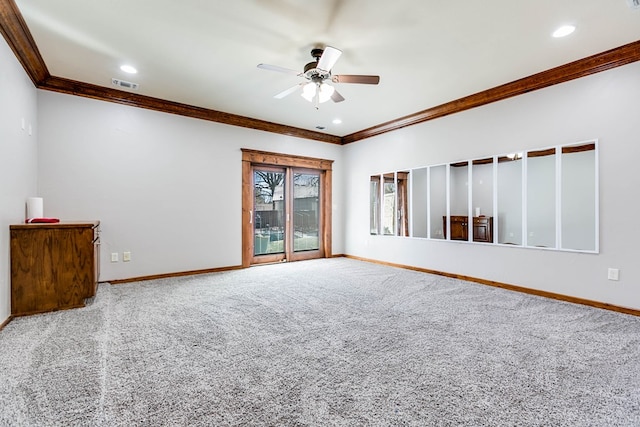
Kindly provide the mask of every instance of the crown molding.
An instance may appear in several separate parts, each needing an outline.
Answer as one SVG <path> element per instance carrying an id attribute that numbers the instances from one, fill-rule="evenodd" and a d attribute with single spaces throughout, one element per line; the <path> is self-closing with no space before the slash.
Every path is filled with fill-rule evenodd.
<path id="1" fill-rule="evenodd" d="M 63 78 L 50 76 L 41 83 L 37 88 L 51 91 L 79 96 L 162 112 L 235 126 L 328 143 L 341 145 L 341 138 L 336 136 L 275 123 L 205 108 L 198 107 L 124 91 L 100 86 Z"/>
<path id="2" fill-rule="evenodd" d="M 462 98 L 378 125 L 343 137 L 342 143 L 347 144 L 449 115 L 509 98 L 604 71 L 638 61 L 640 57 L 640 40 L 626 45 L 616 48 L 542 72 Z"/>
<path id="3" fill-rule="evenodd" d="M 14 0 L 0 0 L 0 31 L 36 87 L 41 89 L 80 96 L 173 114 L 295 137 L 340 145 L 344 145 L 488 104 L 632 63 L 640 60 L 640 40 L 579 60 L 508 83 L 377 125 L 342 137 L 223 112 L 160 99 L 58 77 L 50 75 L 27 26 Z"/>
<path id="4" fill-rule="evenodd" d="M 333 135 L 284 125 L 223 112 L 179 103 L 81 82 L 59 77 L 51 76 L 32 36 L 14 0 L 0 0 L 0 31 L 36 87 L 40 89 L 69 94 L 131 106 L 236 126 L 300 138 L 341 145 L 341 138 Z"/>
<path id="5" fill-rule="evenodd" d="M 36 87 L 50 75 L 32 36 L 17 6 L 13 0 L 0 0 L 0 31 L 4 37 L 8 44 Z"/>

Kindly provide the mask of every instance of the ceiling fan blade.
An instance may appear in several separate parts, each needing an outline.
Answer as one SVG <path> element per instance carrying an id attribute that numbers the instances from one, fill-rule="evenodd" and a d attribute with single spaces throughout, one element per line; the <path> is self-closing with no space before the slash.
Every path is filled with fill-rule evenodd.
<path id="1" fill-rule="evenodd" d="M 262 69 L 290 74 L 295 75 L 297 76 L 303 74 L 299 72 L 291 69 L 275 66 L 276 65 L 263 64 L 262 63 L 257 65 L 257 67 Z"/>
<path id="2" fill-rule="evenodd" d="M 286 90 L 275 95 L 274 98 L 279 99 L 281 99 L 296 91 L 299 88 L 304 85 L 308 83 L 307 81 L 300 83 Z"/>
<path id="3" fill-rule="evenodd" d="M 324 50 L 322 55 L 318 61 L 317 68 L 324 71 L 329 72 L 333 67 L 342 53 L 342 51 L 338 49 L 334 48 L 328 45 Z"/>
<path id="4" fill-rule="evenodd" d="M 344 101 L 346 99 L 340 94 L 339 94 L 337 90 L 334 90 L 333 94 L 331 95 L 331 99 L 336 103 Z"/>
<path id="5" fill-rule="evenodd" d="M 347 83 L 368 84 L 378 84 L 380 80 L 380 76 L 370 75 L 332 75 L 332 82 L 337 83 Z"/>

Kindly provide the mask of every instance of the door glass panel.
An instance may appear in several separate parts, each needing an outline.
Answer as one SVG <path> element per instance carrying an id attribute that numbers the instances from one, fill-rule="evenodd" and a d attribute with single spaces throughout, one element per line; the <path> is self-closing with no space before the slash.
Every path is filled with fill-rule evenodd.
<path id="1" fill-rule="evenodd" d="M 522 232 L 523 228 L 522 219 L 522 153 L 513 153 L 498 158 L 497 184 L 498 214 L 498 242 L 502 244 L 522 245 Z"/>
<path id="2" fill-rule="evenodd" d="M 284 253 L 285 225 L 284 217 L 285 175 L 284 171 L 277 171 L 254 169 L 254 255 L 259 255 L 279 253 Z"/>
<path id="3" fill-rule="evenodd" d="M 584 250 L 594 251 L 596 247 L 596 168 L 595 143 L 583 144 L 585 145 L 563 147 L 561 158 L 562 181 L 561 230 L 562 242 L 561 246 L 563 249 Z"/>
<path id="4" fill-rule="evenodd" d="M 319 250 L 319 195 L 320 175 L 312 173 L 294 173 L 293 192 L 293 219 L 294 223 L 293 236 L 293 251 Z"/>
<path id="5" fill-rule="evenodd" d="M 527 152 L 527 246 L 555 248 L 556 244 L 556 159 L 555 148 L 546 150 Z"/>

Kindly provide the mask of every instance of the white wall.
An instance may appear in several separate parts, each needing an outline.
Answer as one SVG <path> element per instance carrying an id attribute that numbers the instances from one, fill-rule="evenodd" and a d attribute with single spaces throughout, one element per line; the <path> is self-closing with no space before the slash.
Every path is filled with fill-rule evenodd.
<path id="1" fill-rule="evenodd" d="M 634 217 L 640 206 L 637 196 L 640 122 L 637 118 L 640 105 L 640 62 L 342 147 L 48 92 L 36 91 L 4 40 L 0 45 L 0 322 L 8 317 L 10 296 L 8 225 L 23 221 L 25 197 L 37 195 L 45 197 L 45 215 L 68 219 L 100 219 L 103 225 L 102 280 L 107 280 L 240 264 L 241 148 L 246 148 L 334 159 L 333 210 L 333 253 L 342 253 L 461 274 L 640 309 L 640 273 L 636 262 L 640 232 Z M 369 235 L 368 213 L 369 176 L 384 171 L 398 170 L 593 139 L 600 140 L 600 255 L 587 254 Z M 132 251 L 131 263 L 109 263 L 109 252 Z M 620 268 L 620 282 L 606 281 L 606 267 Z M 20 129 L 23 116 L 27 130 Z M 34 135 L 27 135 L 30 124 Z"/>
<path id="2" fill-rule="evenodd" d="M 0 38 L 0 324 L 10 316 L 10 259 L 9 224 L 25 222 L 25 203 L 28 196 L 37 196 L 37 126 L 36 89 L 3 38 Z M 24 119 L 24 130 L 21 128 Z M 31 135 L 28 134 L 31 126 Z"/>
<path id="3" fill-rule="evenodd" d="M 334 145 L 236 127 L 68 95 L 38 91 L 40 137 L 39 158 L 39 190 L 44 199 L 46 215 L 68 220 L 100 220 L 102 230 L 101 281 L 177 272 L 241 265 L 241 148 L 246 148 L 335 160 L 333 167 L 333 253 L 344 253 L 342 217 L 343 185 L 342 147 Z M 122 251 L 131 251 L 132 262 L 122 263 Z M 110 263 L 110 252 L 119 252 L 119 263 Z"/>
<path id="4" fill-rule="evenodd" d="M 478 108 L 354 143 L 345 147 L 345 163 L 349 169 L 345 191 L 349 196 L 345 205 L 346 254 L 454 273 L 640 309 L 640 268 L 637 261 L 640 230 L 635 219 L 640 207 L 640 200 L 637 196 L 640 179 L 637 166 L 640 155 L 640 121 L 637 116 L 640 109 L 640 62 Z M 588 254 L 419 239 L 368 235 L 368 188 L 369 176 L 383 171 L 400 170 L 550 146 L 588 140 L 599 138 L 600 162 L 600 254 Z M 620 268 L 620 282 L 607 281 L 607 267 Z"/>

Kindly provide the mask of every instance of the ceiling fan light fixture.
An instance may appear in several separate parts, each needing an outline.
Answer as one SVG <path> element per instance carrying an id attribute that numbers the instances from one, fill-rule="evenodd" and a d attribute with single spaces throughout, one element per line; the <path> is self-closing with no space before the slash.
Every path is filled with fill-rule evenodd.
<path id="1" fill-rule="evenodd" d="M 313 102 L 316 92 L 316 84 L 312 82 L 309 82 L 303 86 L 303 90 L 302 91 L 301 96 L 310 102 Z"/>
<path id="2" fill-rule="evenodd" d="M 301 96 L 310 102 L 314 102 L 316 95 L 318 96 L 318 103 L 323 103 L 328 101 L 334 93 L 335 89 L 334 87 L 325 83 L 321 83 L 309 82 L 303 86 Z"/>
<path id="3" fill-rule="evenodd" d="M 334 87 L 325 83 L 323 83 L 319 85 L 319 102 L 322 103 L 326 102 L 330 99 L 332 94 L 334 93 L 335 89 Z"/>

